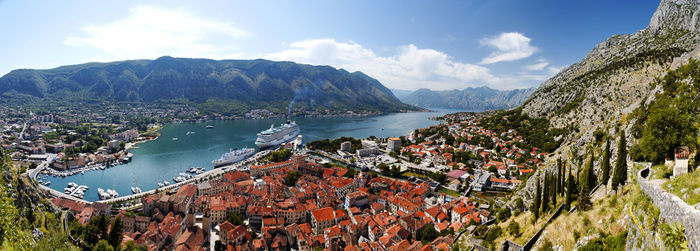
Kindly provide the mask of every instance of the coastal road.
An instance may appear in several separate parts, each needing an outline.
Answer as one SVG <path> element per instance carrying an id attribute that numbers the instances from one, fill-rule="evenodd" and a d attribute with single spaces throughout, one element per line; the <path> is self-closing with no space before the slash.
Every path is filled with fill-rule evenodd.
<path id="1" fill-rule="evenodd" d="M 23 128 L 20 134 L 19 139 L 22 140 L 24 139 L 23 136 L 25 132 L 27 126 L 27 122 L 25 122 L 23 126 Z"/>
<path id="2" fill-rule="evenodd" d="M 48 168 L 49 163 L 56 157 L 56 154 L 47 154 L 47 159 L 45 160 L 41 163 L 34 169 L 30 169 L 26 170 L 25 174 L 27 174 L 30 178 L 35 179 L 38 174 L 46 168 Z"/>

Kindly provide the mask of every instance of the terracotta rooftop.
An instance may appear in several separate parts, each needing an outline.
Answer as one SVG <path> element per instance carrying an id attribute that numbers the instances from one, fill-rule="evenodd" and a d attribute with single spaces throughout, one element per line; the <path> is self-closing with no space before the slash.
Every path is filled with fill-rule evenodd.
<path id="1" fill-rule="evenodd" d="M 329 221 L 334 220 L 334 212 L 333 208 L 329 207 L 318 209 L 312 211 L 312 215 L 315 219 L 318 222 Z"/>

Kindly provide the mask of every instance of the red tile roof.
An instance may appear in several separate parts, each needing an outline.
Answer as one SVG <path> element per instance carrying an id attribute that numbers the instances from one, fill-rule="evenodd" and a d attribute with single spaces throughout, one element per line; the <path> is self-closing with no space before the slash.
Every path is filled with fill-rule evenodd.
<path id="1" fill-rule="evenodd" d="M 335 217 L 333 208 L 329 207 L 318 209 L 312 211 L 312 216 L 315 218 L 316 222 L 321 222 L 334 220 Z"/>

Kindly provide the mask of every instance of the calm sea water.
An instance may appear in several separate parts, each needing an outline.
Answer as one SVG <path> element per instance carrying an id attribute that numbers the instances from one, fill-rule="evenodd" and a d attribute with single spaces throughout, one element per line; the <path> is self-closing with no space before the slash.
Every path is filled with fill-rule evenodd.
<path id="1" fill-rule="evenodd" d="M 139 186 L 144 192 L 158 187 L 156 182 L 166 180 L 173 183 L 172 178 L 194 166 L 204 167 L 208 170 L 213 168 L 211 161 L 218 158 L 231 148 L 255 147 L 256 133 L 269 128 L 271 124 L 277 125 L 285 121 L 281 119 L 262 119 L 256 120 L 216 121 L 206 123 L 188 123 L 167 125 L 161 131 L 161 137 L 156 140 L 139 144 L 137 148 L 129 150 L 135 155 L 130 163 L 103 170 L 95 170 L 68 177 L 48 177 L 52 183 L 50 187 L 62 192 L 69 182 L 90 186 L 85 195 L 85 200 L 92 201 L 98 200 L 97 188 L 114 189 L 121 195 L 131 195 L 131 185 Z M 327 138 L 331 139 L 343 136 L 362 138 L 371 136 L 386 137 L 407 135 L 414 129 L 426 127 L 440 123 L 429 118 L 457 111 L 444 109 L 437 109 L 433 112 L 399 113 L 378 116 L 355 118 L 299 118 L 295 119 L 301 130 L 305 142 Z M 206 124 L 214 125 L 212 129 L 205 129 Z M 195 134 L 185 135 L 192 130 Z M 171 139 L 178 137 L 177 142 Z"/>

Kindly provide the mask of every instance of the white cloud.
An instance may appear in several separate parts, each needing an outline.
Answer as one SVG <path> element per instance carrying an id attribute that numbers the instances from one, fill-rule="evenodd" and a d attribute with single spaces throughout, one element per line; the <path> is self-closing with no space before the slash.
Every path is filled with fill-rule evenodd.
<path id="1" fill-rule="evenodd" d="M 482 60 L 480 64 L 490 64 L 507 61 L 514 61 L 526 58 L 538 51 L 538 49 L 530 44 L 531 39 L 518 32 L 510 32 L 506 33 L 502 33 L 497 36 L 484 38 L 479 41 L 481 45 L 497 49 Z"/>
<path id="2" fill-rule="evenodd" d="M 542 70 L 547 66 L 549 65 L 549 62 L 543 59 L 540 59 L 536 61 L 536 63 L 530 65 L 526 65 L 524 68 L 527 70 L 532 71 L 538 71 Z"/>
<path id="3" fill-rule="evenodd" d="M 146 58 L 167 55 L 186 57 L 209 57 L 220 58 L 224 56 L 238 55 L 230 44 L 217 43 L 213 41 L 213 37 L 234 38 L 242 38 L 251 36 L 251 34 L 234 26 L 230 23 L 210 19 L 196 15 L 183 8 L 167 9 L 149 6 L 138 6 L 130 9 L 129 15 L 124 18 L 110 23 L 97 25 L 89 25 L 81 27 L 79 35 L 73 35 L 66 38 L 64 44 L 77 47 L 93 47 L 102 50 L 108 54 L 108 60 L 121 59 Z"/>
<path id="4" fill-rule="evenodd" d="M 488 68 L 482 66 L 460 62 L 443 52 L 431 49 L 423 49 L 413 45 L 402 46 L 396 55 L 386 56 L 378 56 L 374 51 L 354 42 L 339 42 L 333 39 L 311 39 L 291 43 L 287 50 L 262 56 L 272 60 L 288 60 L 302 63 L 328 65 L 353 71 L 361 71 L 377 79 L 389 88 L 406 89 L 428 88 L 435 89 L 461 89 L 471 86 L 489 85 L 495 88 L 509 88 L 509 86 L 499 78 L 491 74 Z"/>

